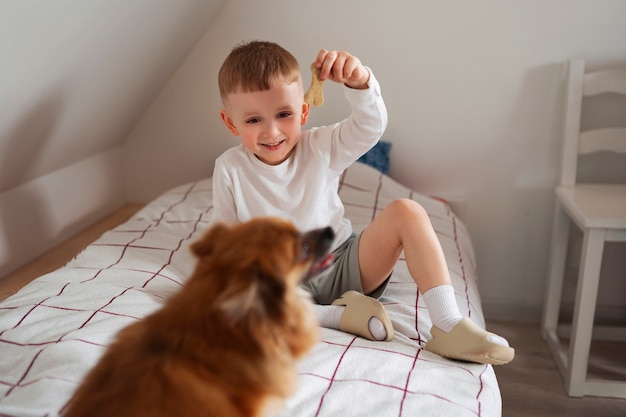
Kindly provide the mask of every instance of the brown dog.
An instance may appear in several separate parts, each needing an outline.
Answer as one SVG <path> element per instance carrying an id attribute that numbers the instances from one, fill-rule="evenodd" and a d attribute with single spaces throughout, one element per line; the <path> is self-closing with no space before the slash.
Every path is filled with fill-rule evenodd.
<path id="1" fill-rule="evenodd" d="M 295 361 L 309 351 L 318 338 L 318 325 L 309 299 L 299 287 L 315 263 L 324 259 L 334 236 L 331 228 L 319 229 L 303 234 L 298 232 L 291 223 L 276 218 L 261 218 L 229 227 L 218 224 L 191 247 L 199 260 L 194 273 L 184 287 L 158 311 L 122 330 L 96 366 L 86 377 L 70 402 L 65 417 L 130 416 L 260 416 L 279 411 L 285 398 L 293 392 L 297 375 Z"/>

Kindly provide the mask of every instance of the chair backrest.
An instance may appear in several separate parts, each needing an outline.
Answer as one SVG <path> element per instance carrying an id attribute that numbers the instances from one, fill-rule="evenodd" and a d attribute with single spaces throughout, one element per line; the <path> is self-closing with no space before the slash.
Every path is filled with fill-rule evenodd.
<path id="1" fill-rule="evenodd" d="M 566 91 L 565 113 L 563 131 L 563 146 L 560 185 L 565 186 L 571 186 L 576 183 L 578 156 L 603 151 L 626 153 L 626 123 L 620 127 L 595 128 L 591 130 L 581 131 L 581 116 L 583 100 L 589 97 L 607 93 L 619 94 L 626 96 L 626 67 L 593 72 L 585 72 L 585 60 L 571 60 L 569 64 L 569 68 Z"/>

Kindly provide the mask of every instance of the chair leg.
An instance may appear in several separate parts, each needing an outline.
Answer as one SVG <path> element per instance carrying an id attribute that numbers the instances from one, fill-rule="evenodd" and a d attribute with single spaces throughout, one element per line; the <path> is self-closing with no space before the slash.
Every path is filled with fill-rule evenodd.
<path id="1" fill-rule="evenodd" d="M 586 392 L 585 387 L 593 327 L 602 257 L 606 232 L 605 229 L 585 229 L 584 233 L 582 253 L 575 302 L 566 376 L 566 389 L 570 396 L 584 396 Z"/>
<path id="2" fill-rule="evenodd" d="M 548 332 L 556 332 L 558 321 L 561 302 L 563 284 L 566 258 L 570 226 L 570 220 L 557 199 L 555 204 L 554 215 L 550 249 L 549 264 L 547 287 L 544 303 L 541 328 L 544 339 L 548 337 Z"/>

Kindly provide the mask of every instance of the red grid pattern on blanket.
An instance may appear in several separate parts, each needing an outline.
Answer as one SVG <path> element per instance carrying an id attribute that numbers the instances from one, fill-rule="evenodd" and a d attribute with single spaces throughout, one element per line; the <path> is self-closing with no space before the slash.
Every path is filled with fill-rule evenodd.
<path id="1" fill-rule="evenodd" d="M 95 363 L 118 330 L 158 308 L 164 300 L 182 285 L 193 269 L 194 261 L 187 246 L 208 227 L 211 207 L 211 180 L 204 180 L 173 189 L 154 201 L 126 223 L 105 234 L 63 268 L 34 281 L 0 306 L 0 416 L 52 416 L 60 413 L 85 372 Z M 299 390 L 288 402 L 285 415 L 316 416 L 375 415 L 380 416 L 444 415 L 466 416 L 498 416 L 501 412 L 500 394 L 492 367 L 449 361 L 420 349 L 430 337 L 431 320 L 401 257 L 381 300 L 388 310 L 397 334 L 392 343 L 373 342 L 334 330 L 322 329 L 322 339 L 300 366 Z M 340 194 L 355 231 L 360 231 L 389 203 L 398 198 L 411 198 L 421 203 L 429 213 L 444 250 L 462 312 L 484 326 L 476 280 L 476 266 L 467 231 L 445 202 L 424 196 L 361 164 L 356 164 L 343 174 L 340 183 Z"/>

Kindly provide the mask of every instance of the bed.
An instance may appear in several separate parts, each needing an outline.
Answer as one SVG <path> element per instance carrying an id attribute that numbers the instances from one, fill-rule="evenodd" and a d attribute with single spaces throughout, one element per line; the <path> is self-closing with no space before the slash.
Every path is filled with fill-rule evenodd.
<path id="1" fill-rule="evenodd" d="M 147 205 L 127 222 L 107 232 L 62 268 L 38 278 L 0 304 L 0 416 L 56 416 L 60 413 L 83 376 L 97 360 L 118 330 L 158 308 L 166 298 L 181 287 L 193 269 L 194 260 L 188 250 L 188 245 L 207 228 L 211 209 L 211 179 L 205 179 L 171 189 Z M 401 257 L 381 300 L 388 310 L 396 332 L 391 342 L 373 342 L 331 329 L 322 329 L 320 341 L 300 364 L 297 392 L 287 402 L 286 416 L 501 416 L 501 397 L 493 366 L 451 361 L 421 349 L 430 338 L 431 320 Z M 444 249 L 460 309 L 480 326 L 485 326 L 477 284 L 477 269 L 471 242 L 466 228 L 444 200 L 423 195 L 403 186 L 369 165 L 357 162 L 343 173 L 340 182 L 340 194 L 355 230 L 362 230 L 381 209 L 396 198 L 411 198 L 422 204 L 427 210 Z"/>

